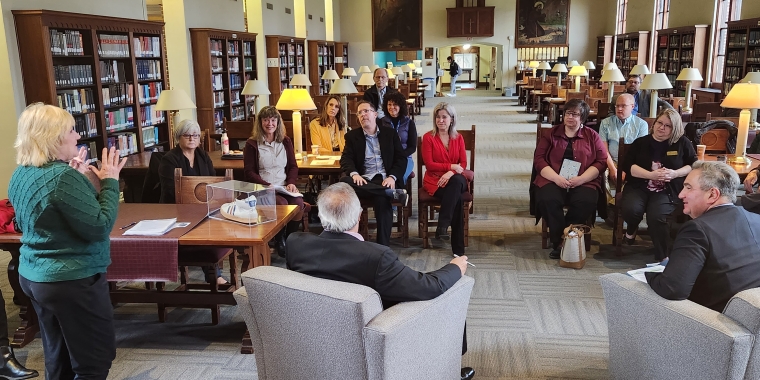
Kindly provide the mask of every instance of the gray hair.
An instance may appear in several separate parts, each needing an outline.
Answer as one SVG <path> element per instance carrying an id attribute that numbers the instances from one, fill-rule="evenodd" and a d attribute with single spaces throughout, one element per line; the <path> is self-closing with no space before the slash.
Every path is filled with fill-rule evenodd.
<path id="1" fill-rule="evenodd" d="M 180 140 L 183 134 L 188 134 L 195 134 L 193 133 L 201 134 L 201 130 L 199 125 L 196 121 L 188 119 L 184 119 L 174 128 L 174 132 L 173 137 L 175 146 L 179 145 Z"/>
<path id="2" fill-rule="evenodd" d="M 700 170 L 700 174 L 698 182 L 701 190 L 708 191 L 712 188 L 716 188 L 722 196 L 726 197 L 732 202 L 736 202 L 736 190 L 740 183 L 738 175 L 735 170 L 725 163 L 716 161 L 697 161 L 692 166 L 692 170 Z"/>
<path id="3" fill-rule="evenodd" d="M 349 230 L 354 227 L 357 223 L 362 210 L 361 204 L 352 187 L 346 183 L 338 182 L 326 188 L 319 194 L 317 202 L 318 213 L 322 226 L 326 231 L 337 232 L 344 232 Z"/>

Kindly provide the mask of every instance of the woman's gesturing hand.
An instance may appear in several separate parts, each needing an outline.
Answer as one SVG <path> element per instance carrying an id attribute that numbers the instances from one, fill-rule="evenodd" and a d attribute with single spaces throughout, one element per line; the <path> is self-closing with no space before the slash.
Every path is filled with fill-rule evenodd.
<path id="1" fill-rule="evenodd" d="M 85 174 L 89 171 L 88 167 L 89 165 L 85 162 L 86 160 L 87 152 L 85 147 L 81 147 L 78 152 L 76 156 L 69 161 L 69 166 L 73 168 L 83 174 Z"/>
<path id="2" fill-rule="evenodd" d="M 119 159 L 120 151 L 115 149 L 115 147 L 111 147 L 110 150 L 107 148 L 103 148 L 101 158 L 101 166 L 99 169 L 93 166 L 88 167 L 102 180 L 108 178 L 112 178 L 118 180 L 120 171 L 126 163 L 127 159 L 126 157 Z"/>

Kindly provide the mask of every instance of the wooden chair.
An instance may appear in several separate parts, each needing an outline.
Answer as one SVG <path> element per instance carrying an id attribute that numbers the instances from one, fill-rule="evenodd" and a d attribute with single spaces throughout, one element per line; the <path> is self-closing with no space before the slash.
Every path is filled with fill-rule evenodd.
<path id="1" fill-rule="evenodd" d="M 590 88 L 589 92 L 589 96 L 592 98 L 598 98 L 607 99 L 608 92 L 606 89 Z"/>
<path id="2" fill-rule="evenodd" d="M 601 102 L 597 105 L 597 113 L 600 120 L 605 118 L 608 116 L 611 105 L 611 103 L 607 103 L 605 98 L 604 97 L 605 101 Z"/>
<path id="3" fill-rule="evenodd" d="M 691 117 L 691 122 L 700 122 L 707 121 L 706 117 L 709 112 L 712 115 L 720 115 L 722 112 L 722 107 L 720 106 L 720 102 L 704 102 L 694 104 Z"/>
<path id="4" fill-rule="evenodd" d="M 587 92 L 583 91 L 578 92 L 574 91 L 568 91 L 566 99 L 569 101 L 569 100 L 574 99 L 578 99 L 583 100 L 583 101 L 588 103 L 588 97 Z"/>
<path id="5" fill-rule="evenodd" d="M 203 247 L 180 247 L 178 254 L 178 264 L 180 268 L 180 285 L 175 291 L 207 290 L 213 293 L 220 292 L 234 292 L 237 288 L 238 279 L 237 270 L 237 259 L 231 248 Z M 232 169 L 227 169 L 224 177 L 216 176 L 182 176 L 182 168 L 176 168 L 174 174 L 176 204 L 202 204 L 207 202 L 206 185 L 234 179 Z M 188 266 L 198 266 L 205 267 L 206 283 L 188 283 Z M 223 265 L 223 261 L 229 258 L 230 270 L 230 285 L 217 285 L 216 271 Z M 212 313 L 212 324 L 216 325 L 219 321 L 219 304 L 208 305 Z M 165 322 L 167 304 L 158 304 L 159 320 Z"/>
<path id="6" fill-rule="evenodd" d="M 411 202 L 412 192 L 412 183 L 416 174 L 412 172 L 406 182 L 405 186 L 409 199 L 406 206 L 396 201 L 391 202 L 392 206 L 396 207 L 397 213 L 396 218 L 392 224 L 391 238 L 401 238 L 403 247 L 409 247 L 409 218 L 412 212 L 412 206 Z M 359 232 L 365 240 L 370 241 L 370 229 L 376 229 L 376 221 L 369 222 L 369 210 L 374 207 L 372 199 L 360 199 L 363 210 L 359 223 Z"/>
<path id="7" fill-rule="evenodd" d="M 651 132 L 652 129 L 655 121 L 656 121 L 656 118 L 642 117 L 640 118 L 647 122 L 649 131 Z M 619 153 L 618 157 L 622 157 Z"/>
<path id="8" fill-rule="evenodd" d="M 253 119 L 246 121 L 228 121 L 225 117 L 223 120 L 223 127 L 230 141 L 230 150 L 240 150 L 241 148 L 239 145 L 240 142 L 244 143 L 251 136 L 254 124 L 254 120 Z"/>
<path id="9" fill-rule="evenodd" d="M 422 137 L 418 137 L 417 161 L 418 191 L 419 237 L 423 239 L 423 248 L 427 248 L 430 246 L 429 237 L 429 228 L 437 226 L 438 222 L 434 220 L 436 211 L 440 206 L 440 201 L 434 197 L 429 195 L 422 187 L 425 167 L 421 151 L 422 141 Z M 469 215 L 473 213 L 472 205 L 474 200 L 474 180 L 468 183 L 469 192 L 463 194 L 463 211 L 464 245 L 469 247 Z M 468 159 L 469 169 L 475 172 L 475 148 L 476 126 L 472 124 L 472 130 L 457 131 L 464 138 L 465 150 L 470 152 Z"/>

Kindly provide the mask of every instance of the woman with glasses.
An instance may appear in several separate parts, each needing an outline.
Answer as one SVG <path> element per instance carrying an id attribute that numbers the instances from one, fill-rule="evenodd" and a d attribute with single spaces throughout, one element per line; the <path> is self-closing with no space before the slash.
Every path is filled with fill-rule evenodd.
<path id="1" fill-rule="evenodd" d="M 329 95 L 326 101 L 320 116 L 311 121 L 309 127 L 312 145 L 319 145 L 319 154 L 328 154 L 331 152 L 342 152 L 345 142 L 345 135 L 346 131 L 345 118 L 342 112 L 340 98 L 336 95 Z"/>
<path id="2" fill-rule="evenodd" d="M 583 100 L 571 99 L 565 104 L 564 124 L 552 127 L 550 133 L 542 133 L 534 154 L 534 168 L 538 174 L 533 182 L 536 187 L 537 218 L 544 217 L 547 223 L 553 250 L 550 254 L 551 259 L 560 259 L 563 229 L 571 224 L 585 224 L 595 211 L 601 183 L 600 175 L 606 167 L 607 152 L 597 132 L 583 125 L 591 109 Z M 562 210 L 565 205 L 568 209 L 566 213 Z"/>
<path id="3" fill-rule="evenodd" d="M 683 208 L 678 196 L 683 188 L 685 176 L 691 171 L 691 166 L 697 159 L 693 144 L 684 135 L 684 127 L 679 114 L 672 109 L 664 109 L 657 117 L 649 135 L 636 139 L 628 149 L 627 154 L 621 158 L 621 166 L 627 177 L 627 181 L 622 198 L 621 211 L 623 219 L 627 225 L 623 242 L 630 245 L 634 243 L 636 232 L 645 212 L 646 214 L 648 230 L 654 246 L 655 259 L 660 262 L 667 257 L 669 234 L 666 218 L 678 208 Z"/>

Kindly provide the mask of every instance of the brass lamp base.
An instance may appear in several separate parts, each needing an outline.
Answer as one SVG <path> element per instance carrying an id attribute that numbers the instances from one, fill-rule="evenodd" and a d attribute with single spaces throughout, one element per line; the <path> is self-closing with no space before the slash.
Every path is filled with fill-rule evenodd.
<path id="1" fill-rule="evenodd" d="M 727 158 L 727 163 L 734 165 L 743 165 L 748 166 L 752 164 L 752 160 L 744 155 L 740 156 L 732 156 Z"/>

